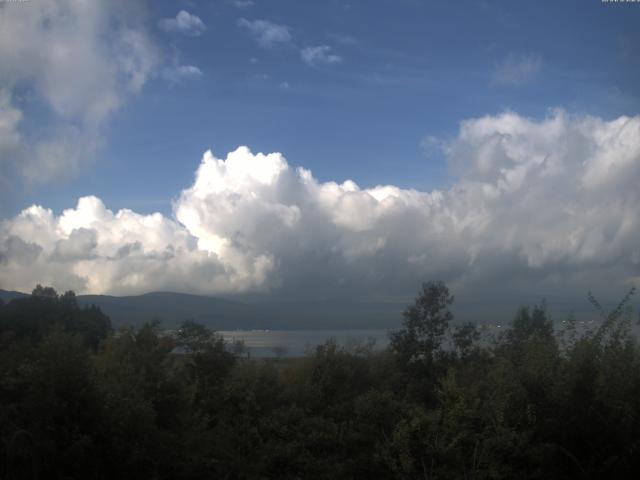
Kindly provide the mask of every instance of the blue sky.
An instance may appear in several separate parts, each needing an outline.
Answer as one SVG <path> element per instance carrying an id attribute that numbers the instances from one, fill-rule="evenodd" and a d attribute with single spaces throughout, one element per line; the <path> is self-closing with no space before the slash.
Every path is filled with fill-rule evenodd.
<path id="1" fill-rule="evenodd" d="M 213 294 L 260 293 L 321 298 L 407 299 L 422 280 L 443 279 L 473 302 L 487 304 L 508 295 L 516 302 L 539 298 L 582 298 L 589 289 L 614 298 L 640 282 L 639 216 L 640 184 L 640 3 L 604 3 L 600 1 L 526 2 L 502 1 L 448 2 L 408 0 L 326 1 L 210 1 L 43 0 L 0 4 L 0 288 L 28 290 L 37 282 L 85 293 L 124 294 L 168 290 Z"/>
<path id="2" fill-rule="evenodd" d="M 172 82 L 157 74 L 107 121 L 102 146 L 73 179 L 64 176 L 48 184 L 23 187 L 16 183 L 1 213 L 9 217 L 32 203 L 47 204 L 56 211 L 74 204 L 77 197 L 91 193 L 99 196 L 113 209 L 128 207 L 138 211 L 171 213 L 170 201 L 188 184 L 203 152 L 210 148 L 221 156 L 243 144 L 259 152 L 281 151 L 291 163 L 310 169 L 319 180 L 354 180 L 363 187 L 388 183 L 427 191 L 450 184 L 451 175 L 437 149 L 423 147 L 426 136 L 446 138 L 455 135 L 461 120 L 511 110 L 528 117 L 541 118 L 553 107 L 610 118 L 638 111 L 640 71 L 638 57 L 640 9 L 635 5 L 608 5 L 598 1 L 536 2 L 488 1 L 466 2 L 388 1 L 260 1 L 240 9 L 231 1 L 202 2 L 166 1 L 149 4 L 146 22 L 166 61 L 198 66 L 203 76 Z M 292 42 L 262 49 L 248 30 L 238 25 L 240 17 L 251 21 L 261 19 L 288 27 Z M 157 25 L 164 18 L 174 17 L 182 9 L 200 18 L 207 29 L 199 36 L 164 31 Z M 327 44 L 342 59 L 339 63 L 310 66 L 301 61 L 300 48 Z M 497 82 L 498 71 L 511 61 L 513 68 L 533 57 L 538 65 L 511 81 Z M 36 98 L 32 107 L 35 125 L 46 114 Z"/>

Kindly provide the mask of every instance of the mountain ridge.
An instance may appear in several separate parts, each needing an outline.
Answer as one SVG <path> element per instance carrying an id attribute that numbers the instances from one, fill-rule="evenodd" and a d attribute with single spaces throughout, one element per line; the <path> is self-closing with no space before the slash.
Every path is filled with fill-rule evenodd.
<path id="1" fill-rule="evenodd" d="M 126 325 L 138 326 L 148 321 L 159 320 L 163 328 L 175 328 L 184 320 L 194 320 L 217 330 L 284 329 L 320 329 L 391 328 L 399 325 L 400 311 L 394 305 L 386 305 L 382 307 L 376 303 L 352 302 L 291 301 L 247 302 L 225 298 L 176 292 L 159 291 L 135 295 L 121 296 L 88 294 L 77 296 L 78 303 L 85 306 L 96 305 L 110 317 L 113 326 L 117 328 Z M 29 295 L 21 292 L 0 290 L 0 299 L 6 302 Z"/>

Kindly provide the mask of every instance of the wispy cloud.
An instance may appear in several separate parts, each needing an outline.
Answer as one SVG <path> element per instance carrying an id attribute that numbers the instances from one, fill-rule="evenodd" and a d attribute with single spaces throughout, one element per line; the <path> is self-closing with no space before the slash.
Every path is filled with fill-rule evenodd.
<path id="1" fill-rule="evenodd" d="M 193 65 L 176 65 L 165 68 L 162 73 L 165 79 L 172 83 L 177 83 L 183 80 L 188 79 L 195 79 L 199 78 L 203 76 L 203 72 L 197 66 Z"/>
<path id="2" fill-rule="evenodd" d="M 263 19 L 249 20 L 245 18 L 240 18 L 237 23 L 240 27 L 249 31 L 253 36 L 258 44 L 261 48 L 270 49 L 280 47 L 288 47 L 299 51 L 301 59 L 308 65 L 314 67 L 325 65 L 337 64 L 343 61 L 343 57 L 332 52 L 332 48 L 328 45 L 309 46 L 301 47 L 295 44 L 290 27 Z"/>
<path id="3" fill-rule="evenodd" d="M 291 44 L 292 38 L 289 27 L 271 22 L 267 20 L 259 19 L 251 21 L 241 17 L 238 21 L 239 26 L 248 30 L 254 37 L 261 48 L 272 48 L 278 46 Z"/>
<path id="4" fill-rule="evenodd" d="M 534 53 L 523 55 L 509 54 L 504 61 L 495 65 L 492 77 L 492 83 L 496 85 L 516 86 L 525 83 L 535 77 L 541 69 L 543 64 L 543 60 L 541 55 Z"/>
<path id="5" fill-rule="evenodd" d="M 175 18 L 167 18 L 160 20 L 158 24 L 161 29 L 167 32 L 180 33 L 191 36 L 199 36 L 206 30 L 206 26 L 202 20 L 199 17 L 184 10 L 180 10 Z"/>
<path id="6" fill-rule="evenodd" d="M 255 6 L 255 1 L 251 0 L 235 0 L 233 3 L 235 7 L 240 8 L 247 8 Z"/>
<path id="7" fill-rule="evenodd" d="M 358 44 L 359 42 L 357 38 L 353 36 L 335 33 L 328 33 L 328 37 L 343 45 L 348 46 L 353 46 Z"/>
<path id="8" fill-rule="evenodd" d="M 331 47 L 327 45 L 321 45 L 319 46 L 311 46 L 300 49 L 301 57 L 304 62 L 310 66 L 327 65 L 339 63 L 343 60 L 341 56 L 331 53 Z"/>
<path id="9" fill-rule="evenodd" d="M 56 178 L 72 176 L 94 157 L 95 150 L 102 144 L 104 128 L 112 114 L 118 111 L 131 95 L 139 93 L 159 62 L 159 49 L 147 34 L 143 17 L 139 18 L 119 2 L 95 0 L 91 2 L 32 2 L 28 8 L 0 8 L 0 61 L 3 83 L 0 93 L 0 167 L 22 175 L 30 184 L 44 183 Z M 39 120 L 40 128 L 32 129 L 35 119 L 24 110 L 17 98 L 23 88 L 30 89 L 39 107 L 49 112 Z M 48 46 L 48 52 L 44 54 L 43 45 Z"/>

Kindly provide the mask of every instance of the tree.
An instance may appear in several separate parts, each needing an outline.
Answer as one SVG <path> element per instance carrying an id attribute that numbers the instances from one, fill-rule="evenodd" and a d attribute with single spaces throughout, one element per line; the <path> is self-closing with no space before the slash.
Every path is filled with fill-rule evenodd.
<path id="1" fill-rule="evenodd" d="M 445 283 L 441 281 L 430 281 L 422 284 L 422 289 L 414 303 L 403 312 L 403 328 L 390 334 L 391 346 L 394 351 L 408 363 L 432 359 L 434 354 L 441 351 L 442 344 L 453 316 L 449 308 L 452 304 L 454 299 Z"/>
<path id="2" fill-rule="evenodd" d="M 198 401 L 211 407 L 219 397 L 216 393 L 235 365 L 237 359 L 234 353 L 227 350 L 225 341 L 222 336 L 209 328 L 192 320 L 187 320 L 182 323 L 177 335 L 176 345 L 183 350 L 186 357 L 186 365 L 192 381 L 196 384 L 196 394 Z"/>
<path id="3" fill-rule="evenodd" d="M 51 287 L 44 287 L 38 283 L 36 287 L 32 292 L 32 296 L 41 298 L 46 299 L 57 299 L 58 297 L 57 293 L 55 289 Z"/>
<path id="4" fill-rule="evenodd" d="M 481 335 L 475 324 L 468 322 L 456 327 L 452 335 L 453 344 L 460 356 L 464 357 L 470 354 L 473 350 Z"/>
<path id="5" fill-rule="evenodd" d="M 211 330 L 204 325 L 191 320 L 184 320 L 177 333 L 176 340 L 177 345 L 184 350 L 185 354 L 195 354 L 205 352 L 215 346 L 219 342 L 223 340 Z"/>
<path id="6" fill-rule="evenodd" d="M 111 331 L 111 325 L 108 317 L 96 306 L 79 306 L 74 291 L 69 291 L 59 296 L 54 288 L 37 285 L 30 296 L 14 299 L 2 308 L 0 315 L 0 332 L 7 334 L 19 339 L 29 339 L 36 342 L 47 336 L 53 327 L 58 327 L 67 332 L 80 335 L 84 342 L 95 350 Z"/>

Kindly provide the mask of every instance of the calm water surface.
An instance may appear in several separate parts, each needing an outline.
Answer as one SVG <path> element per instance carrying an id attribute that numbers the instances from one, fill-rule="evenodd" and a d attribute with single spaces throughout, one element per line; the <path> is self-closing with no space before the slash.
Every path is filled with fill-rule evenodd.
<path id="1" fill-rule="evenodd" d="M 248 330 L 218 331 L 227 342 L 243 341 L 251 356 L 260 358 L 281 356 L 290 357 L 303 356 L 307 351 L 333 338 L 339 345 L 348 347 L 373 341 L 374 350 L 381 350 L 389 345 L 388 329 L 351 329 L 349 330 Z M 509 323 L 501 324 L 478 325 L 482 336 L 481 344 L 486 345 L 490 343 L 509 327 Z M 576 323 L 577 332 L 597 328 L 599 322 L 590 321 Z M 566 322 L 560 322 L 555 325 L 557 334 L 559 334 Z M 640 326 L 634 324 L 633 333 L 640 337 Z"/>

